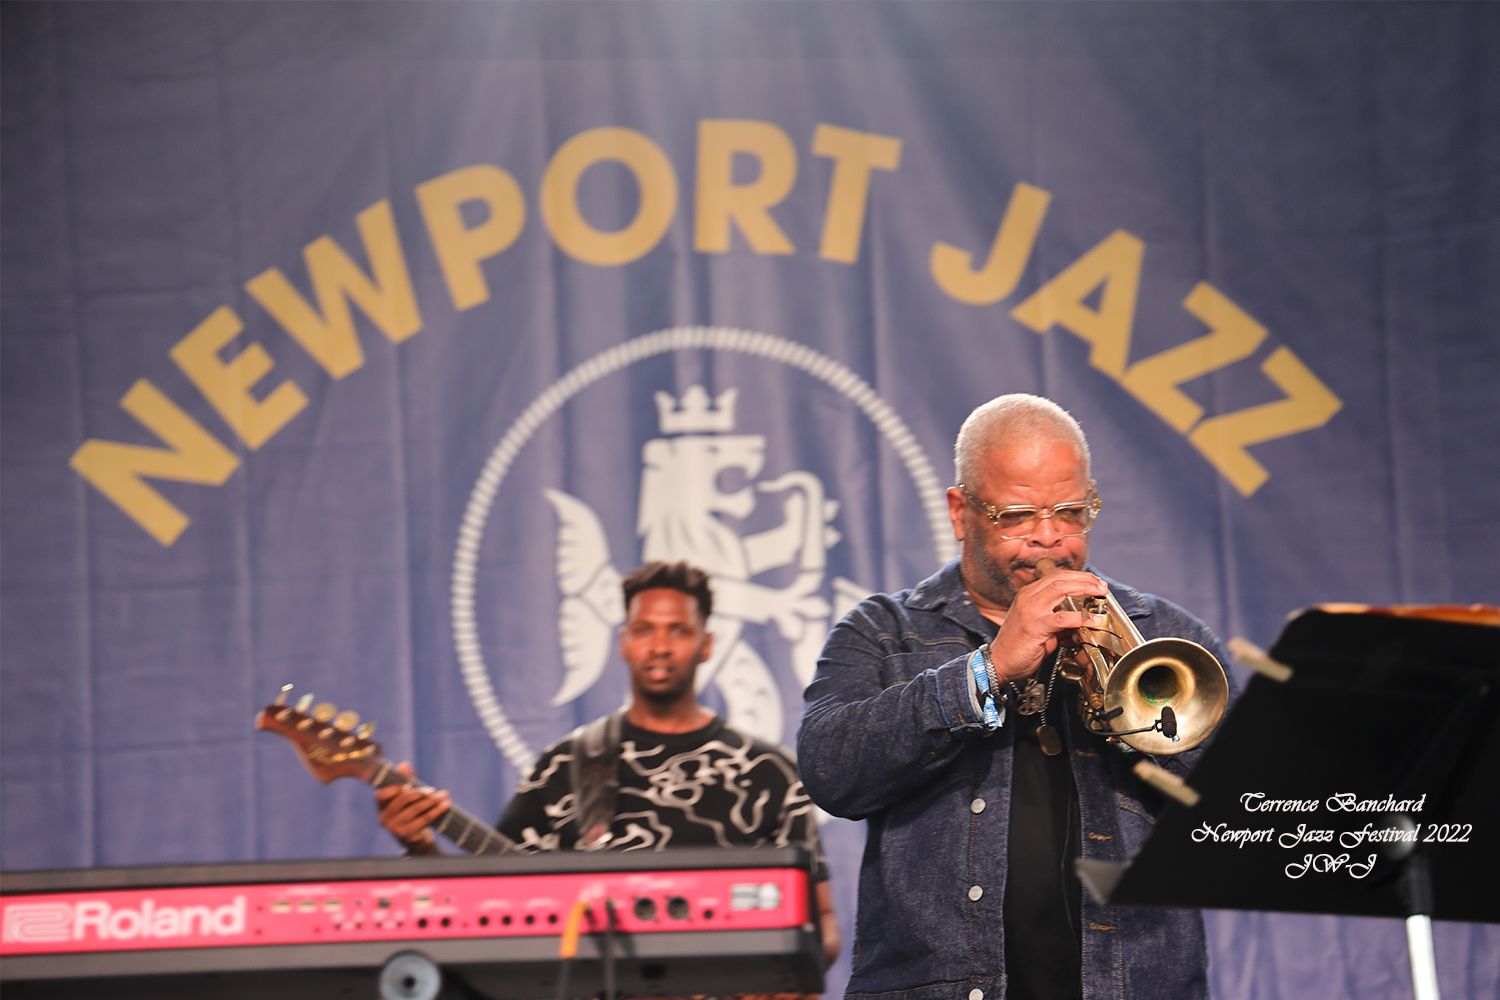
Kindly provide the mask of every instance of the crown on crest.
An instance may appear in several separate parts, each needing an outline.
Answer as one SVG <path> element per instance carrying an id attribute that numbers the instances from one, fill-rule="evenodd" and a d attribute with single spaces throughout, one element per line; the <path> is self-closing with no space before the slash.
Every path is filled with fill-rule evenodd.
<path id="1" fill-rule="evenodd" d="M 658 408 L 661 432 L 665 434 L 703 432 L 719 432 L 732 430 L 735 422 L 734 409 L 738 390 L 734 388 L 727 389 L 714 400 L 711 408 L 709 393 L 700 385 L 692 385 L 684 393 L 679 404 L 669 392 L 657 391 L 654 397 Z"/>

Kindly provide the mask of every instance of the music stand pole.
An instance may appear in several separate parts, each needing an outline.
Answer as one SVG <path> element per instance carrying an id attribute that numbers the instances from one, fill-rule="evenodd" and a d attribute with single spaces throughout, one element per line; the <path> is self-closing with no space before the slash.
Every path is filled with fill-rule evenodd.
<path id="1" fill-rule="evenodd" d="M 1415 1000 L 1440 1000 L 1435 963 L 1435 954 L 1431 918 L 1433 887 L 1428 859 L 1423 854 L 1414 854 L 1405 861 L 1403 876 L 1402 895 L 1406 897 L 1410 914 L 1406 919 L 1407 940 Z"/>
<path id="2" fill-rule="evenodd" d="M 1406 919 L 1407 939 L 1412 971 L 1413 987 L 1415 1000 L 1440 1000 L 1435 964 L 1435 958 L 1431 919 L 1428 915 L 1412 915 Z"/>

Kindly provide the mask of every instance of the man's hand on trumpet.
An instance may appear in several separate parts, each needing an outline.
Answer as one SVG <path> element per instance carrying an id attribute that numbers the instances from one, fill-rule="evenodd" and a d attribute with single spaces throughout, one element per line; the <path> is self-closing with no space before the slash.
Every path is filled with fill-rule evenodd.
<path id="1" fill-rule="evenodd" d="M 1066 597 L 1084 598 L 1104 596 L 1108 590 L 1099 578 L 1089 573 L 1071 570 L 1057 570 L 1032 580 L 1020 589 L 1007 612 L 998 635 L 990 646 L 990 656 L 999 682 L 1018 681 L 1034 674 L 1059 645 L 1075 646 L 1080 644 L 1076 630 L 1083 626 L 1101 627 L 1106 621 L 1105 616 L 1081 612 L 1056 610 Z"/>

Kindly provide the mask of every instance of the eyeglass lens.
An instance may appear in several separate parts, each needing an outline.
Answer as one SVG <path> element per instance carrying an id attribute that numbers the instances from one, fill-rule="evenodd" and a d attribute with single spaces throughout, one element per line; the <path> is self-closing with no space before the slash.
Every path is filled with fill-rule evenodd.
<path id="1" fill-rule="evenodd" d="M 992 512 L 990 516 L 1003 533 L 1021 536 L 1030 535 L 1039 525 L 1043 511 L 1033 507 L 1012 507 Z M 1093 513 L 1092 508 L 1088 503 L 1061 504 L 1051 509 L 1051 517 L 1058 533 L 1065 535 L 1083 533 L 1090 525 Z"/>

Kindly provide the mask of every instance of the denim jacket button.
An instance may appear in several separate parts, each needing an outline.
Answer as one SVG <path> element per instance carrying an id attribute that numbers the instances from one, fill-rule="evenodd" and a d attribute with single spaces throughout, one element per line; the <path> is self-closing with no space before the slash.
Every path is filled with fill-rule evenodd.
<path id="1" fill-rule="evenodd" d="M 980 989 L 976 988 L 971 990 L 968 996 L 968 1000 L 984 1000 L 984 991 Z"/>
<path id="2" fill-rule="evenodd" d="M 969 890 L 968 895 L 971 901 L 977 901 L 983 896 L 983 888 L 977 885 L 972 885 Z"/>
<path id="3" fill-rule="evenodd" d="M 982 813 L 986 807 L 985 799 L 977 797 L 972 800 L 970 807 L 972 813 L 977 814 Z"/>

